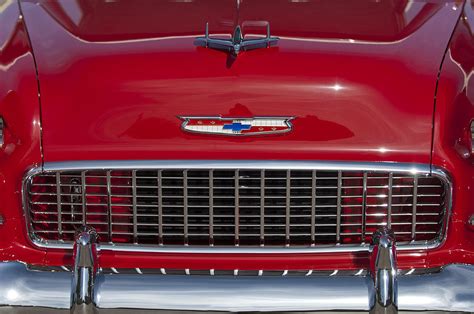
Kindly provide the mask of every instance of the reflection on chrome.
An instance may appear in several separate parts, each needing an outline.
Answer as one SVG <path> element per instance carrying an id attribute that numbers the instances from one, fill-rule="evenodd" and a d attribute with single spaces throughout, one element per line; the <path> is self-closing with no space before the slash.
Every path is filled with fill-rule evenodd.
<path id="1" fill-rule="evenodd" d="M 96 244 L 98 236 L 96 232 L 92 227 L 84 226 L 78 231 L 74 245 L 74 251 L 75 255 L 74 270 L 71 293 L 71 314 L 91 314 L 96 313 L 94 297 L 94 290 L 97 268 L 97 255 Z"/>
<path id="2" fill-rule="evenodd" d="M 372 240 L 374 245 L 371 258 L 371 273 L 373 277 L 375 290 L 375 298 L 373 306 L 371 309 L 370 313 L 375 314 L 389 313 L 393 314 L 398 312 L 398 293 L 397 270 L 396 260 L 395 237 L 393 232 L 387 228 L 383 228 L 376 232 L 375 232 Z"/>
<path id="3" fill-rule="evenodd" d="M 112 312 L 118 308 L 211 311 L 312 311 L 337 310 L 368 311 L 375 296 L 372 280 L 369 276 L 241 276 L 220 276 L 202 275 L 194 276 L 129 273 L 120 274 L 98 274 L 93 299 L 100 313 Z M 474 279 L 474 266 L 462 265 L 448 265 L 437 272 L 425 274 L 398 276 L 398 306 L 401 311 L 422 311 L 426 310 L 471 312 L 474 307 L 474 290 L 472 286 Z M 0 313 L 12 313 L 12 307 L 28 306 L 32 309 L 29 313 L 45 313 L 49 307 L 69 312 L 71 284 L 71 273 L 66 271 L 45 271 L 29 269 L 26 265 L 16 262 L 0 263 L 0 277 L 2 281 L 0 288 Z"/>

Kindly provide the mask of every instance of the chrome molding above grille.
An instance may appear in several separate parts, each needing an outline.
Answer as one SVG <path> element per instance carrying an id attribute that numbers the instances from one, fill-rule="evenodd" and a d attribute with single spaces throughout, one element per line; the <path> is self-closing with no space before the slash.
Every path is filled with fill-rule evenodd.
<path id="1" fill-rule="evenodd" d="M 386 172 L 388 176 L 389 198 L 387 207 L 388 225 L 391 225 L 391 188 L 394 178 L 394 173 L 412 175 L 415 179 L 430 176 L 438 178 L 443 182 L 444 190 L 444 212 L 441 231 L 438 238 L 433 241 L 413 241 L 399 245 L 398 250 L 423 250 L 435 248 L 441 244 L 446 233 L 447 223 L 451 206 L 451 200 L 452 188 L 450 179 L 444 170 L 437 168 L 431 169 L 429 165 L 419 164 L 385 163 L 337 162 L 292 161 L 256 161 L 252 160 L 236 161 L 190 160 L 173 160 L 139 161 L 125 160 L 127 161 L 87 161 L 46 163 L 43 168 L 35 168 L 29 171 L 23 181 L 23 198 L 25 214 L 27 218 L 27 225 L 33 244 L 39 247 L 71 249 L 72 243 L 60 241 L 45 241 L 36 235 L 33 230 L 29 212 L 29 187 L 34 176 L 43 173 L 56 173 L 68 171 L 82 171 L 82 176 L 87 171 L 97 170 L 106 171 L 106 185 L 109 201 L 111 185 L 110 170 L 132 170 L 132 181 L 136 179 L 136 170 L 168 170 L 172 169 L 205 170 L 211 170 L 209 176 L 216 170 L 236 169 L 241 170 L 261 170 L 263 179 L 265 170 L 287 170 L 287 176 L 291 171 L 302 170 L 329 171 L 338 171 L 338 191 L 337 214 L 341 209 L 340 185 L 342 173 L 348 171 L 356 171 L 365 172 L 363 179 L 363 205 L 362 217 L 366 216 L 367 188 L 367 173 L 378 172 Z M 356 245 L 338 244 L 334 245 L 300 246 L 277 247 L 273 246 L 220 246 L 164 245 L 120 244 L 103 242 L 98 246 L 98 250 L 110 250 L 136 252 L 203 253 L 280 253 L 353 252 L 370 251 L 370 244 L 362 242 Z M 210 221 L 209 226 L 209 237 L 212 242 L 215 234 L 215 227 Z M 157 204 L 159 222 L 163 219 L 162 203 Z M 340 238 L 341 230 L 340 214 L 338 215 L 337 226 L 337 237 Z M 137 239 L 137 220 L 135 215 L 134 221 L 133 237 Z M 131 205 L 135 214 L 137 208 L 136 192 Z M 209 215 L 213 215 L 214 206 L 212 200 L 209 203 Z M 83 177 L 80 195 L 85 193 L 85 181 Z M 416 197 L 413 197 L 413 213 L 416 213 Z M 286 226 L 285 237 L 289 237 L 289 228 Z M 159 186 L 161 171 L 158 171 L 157 180 Z M 86 209 L 86 205 L 83 201 L 82 206 L 83 214 Z M 314 219 L 312 219 L 311 230 L 315 228 Z M 315 215 L 313 201 L 311 215 Z M 316 180 L 315 174 L 312 183 L 313 188 Z M 265 190 L 264 184 L 260 184 L 260 189 Z M 58 212 L 61 212 L 61 204 L 58 204 Z M 260 237 L 264 235 L 264 230 L 260 230 Z M 239 231 L 236 224 L 236 239 Z M 163 192 L 158 187 L 158 195 Z M 288 226 L 288 213 L 285 225 Z M 361 227 L 365 231 L 365 222 Z M 235 189 L 236 196 L 240 189 Z M 290 210 L 287 204 L 286 213 Z M 261 205 L 260 212 L 265 209 Z M 416 216 L 412 219 L 416 224 Z M 60 228 L 59 232 L 66 232 Z M 287 200 L 289 196 L 287 187 Z M 187 211 L 187 206 L 182 210 Z M 240 214 L 236 209 L 236 215 Z M 414 187 L 416 193 L 416 183 Z"/>

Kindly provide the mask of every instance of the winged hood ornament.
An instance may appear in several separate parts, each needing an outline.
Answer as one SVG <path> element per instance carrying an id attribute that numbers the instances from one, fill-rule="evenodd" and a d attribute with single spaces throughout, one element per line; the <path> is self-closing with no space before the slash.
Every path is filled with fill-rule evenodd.
<path id="1" fill-rule="evenodd" d="M 209 35 L 209 23 L 206 23 L 205 30 L 205 37 L 197 37 L 194 42 L 195 45 L 208 48 L 213 49 L 229 52 L 237 56 L 241 51 L 245 51 L 262 48 L 267 48 L 276 45 L 279 39 L 280 38 L 271 36 L 269 23 L 267 23 L 267 34 L 265 38 L 251 39 L 244 39 L 240 25 L 237 25 L 234 30 L 233 35 L 231 39 L 227 39 L 211 38 Z"/>

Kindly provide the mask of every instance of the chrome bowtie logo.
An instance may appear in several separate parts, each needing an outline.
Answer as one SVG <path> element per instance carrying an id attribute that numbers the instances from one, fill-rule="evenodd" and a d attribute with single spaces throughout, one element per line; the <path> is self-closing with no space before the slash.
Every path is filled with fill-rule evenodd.
<path id="1" fill-rule="evenodd" d="M 236 135 L 240 136 L 253 135 L 276 134 L 290 132 L 292 129 L 292 125 L 290 121 L 295 117 L 264 117 L 242 118 L 203 117 L 197 117 L 181 116 L 180 119 L 183 120 L 182 127 L 184 131 L 196 133 L 227 135 Z"/>
<path id="2" fill-rule="evenodd" d="M 195 45 L 218 50 L 226 51 L 231 53 L 236 56 L 238 55 L 240 51 L 244 51 L 262 48 L 267 48 L 276 45 L 279 39 L 280 38 L 271 36 L 269 23 L 266 24 L 267 32 L 266 37 L 262 38 L 254 39 L 244 39 L 241 28 L 238 24 L 235 29 L 231 39 L 225 39 L 213 38 L 209 37 L 209 30 L 208 23 L 206 23 L 205 30 L 205 37 L 197 37 L 194 42 Z"/>

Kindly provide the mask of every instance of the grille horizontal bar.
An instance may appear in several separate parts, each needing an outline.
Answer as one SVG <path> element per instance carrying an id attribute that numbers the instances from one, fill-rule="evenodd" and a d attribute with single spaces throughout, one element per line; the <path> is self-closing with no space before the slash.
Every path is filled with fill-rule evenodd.
<path id="1" fill-rule="evenodd" d="M 442 176 L 400 168 L 386 169 L 382 168 L 328 167 L 245 168 L 237 167 L 201 168 L 197 161 L 195 167 L 120 167 L 47 169 L 35 172 L 26 178 L 24 196 L 31 236 L 37 241 L 47 244 L 61 243 L 70 244 L 76 229 L 85 223 L 93 227 L 99 232 L 101 242 L 113 245 L 132 245 L 136 247 L 254 247 L 261 248 L 324 247 L 367 244 L 373 232 L 382 226 L 391 226 L 400 245 L 438 242 L 443 235 L 450 201 L 449 184 Z"/>

